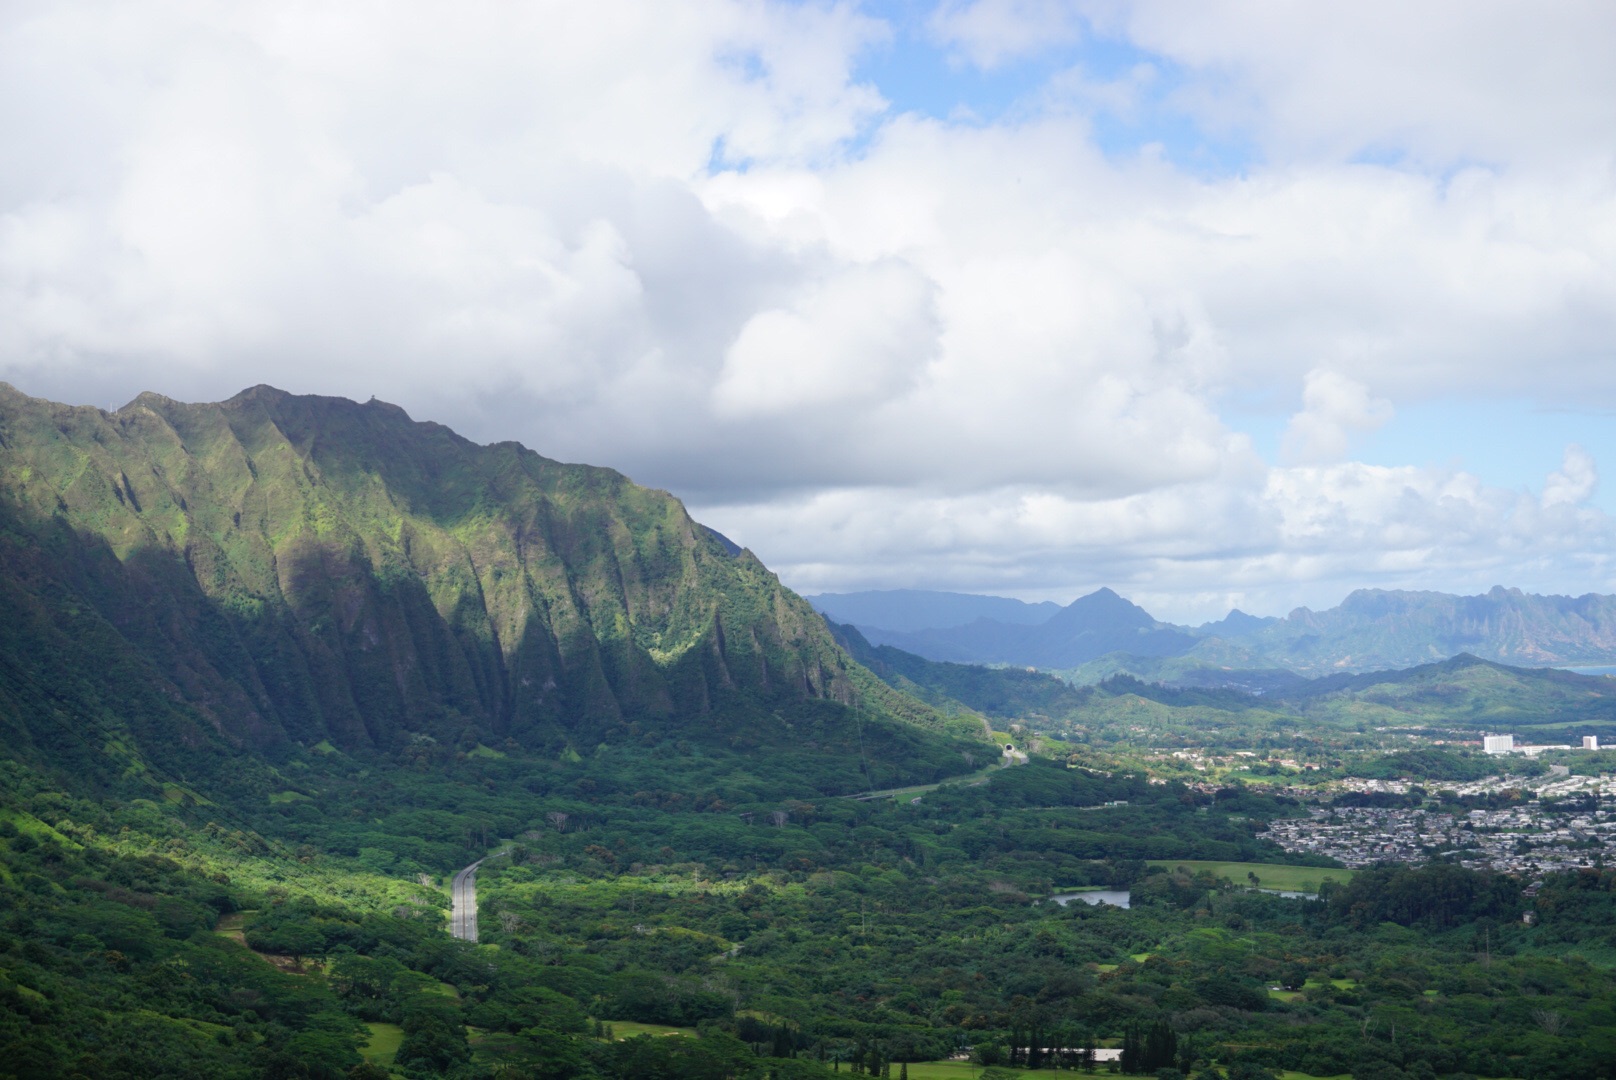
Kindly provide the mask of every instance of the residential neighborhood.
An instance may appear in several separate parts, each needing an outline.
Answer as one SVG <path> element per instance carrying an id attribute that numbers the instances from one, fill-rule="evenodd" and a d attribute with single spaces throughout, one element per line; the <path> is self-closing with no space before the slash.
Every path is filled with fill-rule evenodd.
<path id="1" fill-rule="evenodd" d="M 1501 777 L 1451 788 L 1458 798 L 1499 796 L 1505 805 L 1453 813 L 1426 809 L 1341 806 L 1312 808 L 1306 818 L 1272 821 L 1267 835 L 1289 852 L 1327 855 L 1355 868 L 1386 862 L 1419 863 L 1435 858 L 1448 859 L 1469 867 L 1515 872 L 1541 872 L 1616 863 L 1616 776 L 1570 776 L 1557 769 L 1558 774 L 1540 778 Z M 1370 780 L 1342 785 L 1349 790 L 1407 795 L 1411 786 L 1406 782 Z"/>

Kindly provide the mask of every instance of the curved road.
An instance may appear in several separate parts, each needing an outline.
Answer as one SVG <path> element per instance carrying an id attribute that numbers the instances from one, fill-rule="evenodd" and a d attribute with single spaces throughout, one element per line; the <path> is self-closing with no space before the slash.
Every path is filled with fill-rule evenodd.
<path id="1" fill-rule="evenodd" d="M 475 877 L 478 869 L 487 859 L 507 855 L 508 851 L 502 851 L 494 855 L 480 859 L 464 868 L 455 875 L 452 881 L 451 933 L 454 938 L 474 943 L 478 942 L 478 928 L 475 886 Z"/>

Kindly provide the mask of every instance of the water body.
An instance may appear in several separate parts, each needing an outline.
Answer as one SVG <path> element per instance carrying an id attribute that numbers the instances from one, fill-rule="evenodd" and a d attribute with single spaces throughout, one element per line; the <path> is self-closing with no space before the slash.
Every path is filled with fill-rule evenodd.
<path id="1" fill-rule="evenodd" d="M 1050 899 L 1063 907 L 1075 899 L 1094 906 L 1103 904 L 1123 908 L 1130 908 L 1131 891 L 1127 890 L 1086 890 L 1053 894 Z"/>
<path id="2" fill-rule="evenodd" d="M 1616 666 L 1574 666 L 1561 669 L 1579 674 L 1593 676 L 1616 676 Z"/>

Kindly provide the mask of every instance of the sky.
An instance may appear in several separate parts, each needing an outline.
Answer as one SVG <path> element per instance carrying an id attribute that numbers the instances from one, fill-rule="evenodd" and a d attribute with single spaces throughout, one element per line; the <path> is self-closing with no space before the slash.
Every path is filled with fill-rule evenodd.
<path id="1" fill-rule="evenodd" d="M 375 3 L 13 0 L 0 6 L 0 378 L 33 395 L 111 409 L 146 389 L 184 400 L 221 400 L 252 384 L 393 402 L 481 441 L 515 439 L 552 458 L 606 465 L 675 495 L 805 593 L 913 586 L 1066 601 L 1105 585 L 1178 622 L 1331 606 L 1356 587 L 1616 593 L 1616 423 L 1616 8 L 1605 1 L 1310 4 L 1254 0 L 941 0 Z"/>

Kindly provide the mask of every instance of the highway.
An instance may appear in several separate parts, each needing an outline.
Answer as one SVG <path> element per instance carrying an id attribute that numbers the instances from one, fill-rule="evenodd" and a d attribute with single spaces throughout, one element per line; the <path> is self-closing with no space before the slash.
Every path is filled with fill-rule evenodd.
<path id="1" fill-rule="evenodd" d="M 452 881 L 451 935 L 455 938 L 474 943 L 478 942 L 478 927 L 475 879 L 478 868 L 490 858 L 496 858 L 509 853 L 502 851 L 494 855 L 480 859 L 464 868 L 455 875 Z"/>

